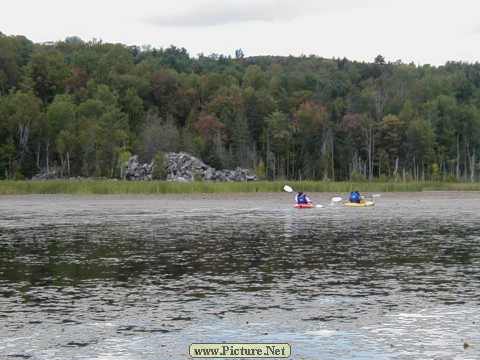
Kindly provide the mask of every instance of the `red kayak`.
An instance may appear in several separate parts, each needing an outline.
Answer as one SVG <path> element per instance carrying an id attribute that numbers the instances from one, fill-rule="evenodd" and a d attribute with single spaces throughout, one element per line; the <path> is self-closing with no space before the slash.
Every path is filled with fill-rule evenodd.
<path id="1" fill-rule="evenodd" d="M 295 204 L 294 207 L 297 208 L 312 208 L 315 206 L 311 203 L 307 204 Z"/>

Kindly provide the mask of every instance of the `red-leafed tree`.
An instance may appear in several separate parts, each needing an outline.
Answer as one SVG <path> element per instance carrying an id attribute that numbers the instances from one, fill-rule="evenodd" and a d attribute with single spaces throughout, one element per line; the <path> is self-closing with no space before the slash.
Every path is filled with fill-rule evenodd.
<path id="1" fill-rule="evenodd" d="M 227 136 L 225 132 L 225 127 L 218 119 L 211 115 L 201 115 L 199 119 L 199 131 L 202 137 L 206 141 L 213 141 L 218 138 L 225 144 L 228 140 Z"/>
<path id="2" fill-rule="evenodd" d="M 218 119 L 211 115 L 207 114 L 200 115 L 198 124 L 200 136 L 202 137 L 203 143 L 201 154 L 204 161 L 209 165 L 215 168 L 220 169 L 224 167 L 227 162 L 227 153 L 225 148 L 228 138 L 225 132 L 225 126 Z"/>

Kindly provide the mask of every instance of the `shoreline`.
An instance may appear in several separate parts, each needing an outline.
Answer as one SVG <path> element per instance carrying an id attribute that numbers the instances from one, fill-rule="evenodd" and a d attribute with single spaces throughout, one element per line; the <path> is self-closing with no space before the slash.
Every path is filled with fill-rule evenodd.
<path id="1" fill-rule="evenodd" d="M 34 193 L 30 194 L 16 194 L 0 195 L 0 201 L 22 199 L 43 200 L 41 199 L 62 200 L 130 200 L 153 201 L 165 200 L 170 201 L 256 201 L 264 202 L 267 201 L 289 201 L 294 202 L 295 193 L 279 192 L 262 192 L 254 193 L 250 192 L 238 193 L 187 193 L 175 194 L 171 193 L 163 194 L 89 194 L 38 194 Z M 480 191 L 442 190 L 426 190 L 428 191 L 408 192 L 362 192 L 362 195 L 368 196 L 374 193 L 381 196 L 375 197 L 375 202 L 381 202 L 382 198 L 397 199 L 419 198 L 421 194 L 444 198 L 469 198 L 480 196 Z M 324 202 L 329 201 L 334 197 L 348 197 L 348 192 L 306 192 L 307 196 L 314 202 Z"/>
<path id="2" fill-rule="evenodd" d="M 268 193 L 286 194 L 283 186 L 288 185 L 296 191 L 303 191 L 308 194 L 321 193 L 334 194 L 349 194 L 353 189 L 358 188 L 362 194 L 391 193 L 416 193 L 430 191 L 446 191 L 451 192 L 466 191 L 471 192 L 480 191 L 480 183 L 413 182 L 405 183 L 380 183 L 313 181 L 269 181 L 247 182 L 190 182 L 144 181 L 83 180 L 42 180 L 34 181 L 0 180 L 0 196 L 30 194 L 72 195 L 76 196 L 121 195 L 131 195 L 160 196 L 165 195 L 204 196 L 215 194 L 226 196 L 249 194 L 253 196 Z"/>

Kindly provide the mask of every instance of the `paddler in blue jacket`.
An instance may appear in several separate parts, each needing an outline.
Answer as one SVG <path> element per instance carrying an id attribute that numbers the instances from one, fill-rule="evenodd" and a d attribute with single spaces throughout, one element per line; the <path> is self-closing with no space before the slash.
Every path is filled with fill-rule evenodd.
<path id="1" fill-rule="evenodd" d="M 307 204 L 311 203 L 311 200 L 303 193 L 305 192 L 298 192 L 298 193 L 295 198 L 297 204 Z"/>
<path id="2" fill-rule="evenodd" d="M 350 195 L 348 201 L 354 203 L 360 203 L 362 199 L 360 194 L 358 190 L 357 189 L 350 193 Z"/>

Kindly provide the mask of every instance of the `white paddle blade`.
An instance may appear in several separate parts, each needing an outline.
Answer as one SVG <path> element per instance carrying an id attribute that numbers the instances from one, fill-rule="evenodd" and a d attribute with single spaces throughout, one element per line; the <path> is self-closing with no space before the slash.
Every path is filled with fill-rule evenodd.
<path id="1" fill-rule="evenodd" d="M 290 186 L 286 185 L 285 184 L 284 189 L 285 191 L 290 193 L 294 191 L 293 190 Z"/>
<path id="2" fill-rule="evenodd" d="M 333 197 L 332 200 L 334 202 L 338 202 L 343 200 L 343 198 L 341 197 Z"/>
<path id="3" fill-rule="evenodd" d="M 322 208 L 324 207 L 320 204 L 319 204 L 314 205 L 318 208 Z"/>

